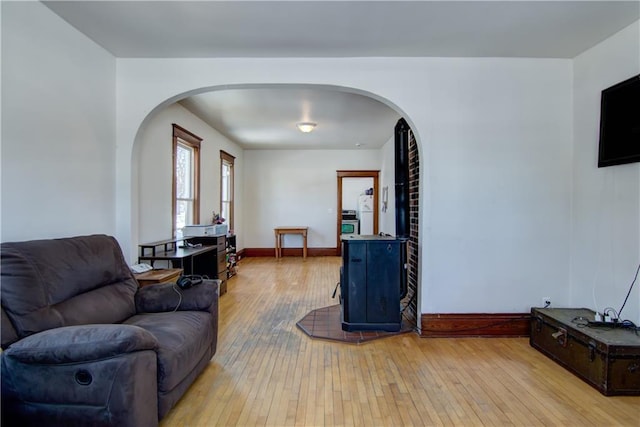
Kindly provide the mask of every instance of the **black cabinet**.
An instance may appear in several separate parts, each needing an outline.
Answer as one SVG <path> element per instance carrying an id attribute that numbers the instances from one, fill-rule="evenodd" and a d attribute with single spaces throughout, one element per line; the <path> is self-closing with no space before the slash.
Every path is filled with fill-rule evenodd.
<path id="1" fill-rule="evenodd" d="M 406 271 L 407 239 L 383 236 L 362 236 L 351 235 L 342 237 L 342 267 L 340 276 L 342 329 L 346 331 L 378 330 L 385 331 L 397 331 L 401 329 L 401 312 L 400 301 L 406 294 Z"/>
<path id="2" fill-rule="evenodd" d="M 226 294 L 227 288 L 227 265 L 226 242 L 226 235 L 214 235 L 212 236 L 206 236 L 190 237 L 185 240 L 191 244 L 199 244 L 205 246 L 215 246 L 214 256 L 209 259 L 201 259 L 202 265 L 198 265 L 193 271 L 200 272 L 195 274 L 205 274 L 213 279 L 218 279 L 221 281 L 220 288 L 220 295 Z"/>

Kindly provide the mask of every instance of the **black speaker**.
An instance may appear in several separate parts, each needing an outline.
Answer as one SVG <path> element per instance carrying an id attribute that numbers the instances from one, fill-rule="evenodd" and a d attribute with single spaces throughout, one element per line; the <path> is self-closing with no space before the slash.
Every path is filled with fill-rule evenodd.
<path id="1" fill-rule="evenodd" d="M 202 276 L 192 275 L 181 275 L 176 282 L 176 284 L 179 288 L 184 289 L 188 289 L 203 282 L 203 280 Z"/>

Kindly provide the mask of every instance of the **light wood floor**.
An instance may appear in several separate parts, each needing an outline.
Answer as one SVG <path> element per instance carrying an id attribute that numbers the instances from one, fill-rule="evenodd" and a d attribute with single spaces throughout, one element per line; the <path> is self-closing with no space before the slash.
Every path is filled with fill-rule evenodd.
<path id="1" fill-rule="evenodd" d="M 229 291 L 220 300 L 220 327 L 217 353 L 206 370 L 163 421 L 160 426 L 327 426 L 340 425 L 371 426 L 431 425 L 600 426 L 640 426 L 640 397 L 606 397 L 530 347 L 526 338 L 421 338 L 412 333 L 358 345 L 312 340 L 296 328 L 295 323 L 310 310 L 335 304 L 331 294 L 338 280 L 340 260 L 336 257 L 288 258 L 277 261 L 272 258 L 246 258 L 241 263 L 238 276 L 229 281 Z"/>

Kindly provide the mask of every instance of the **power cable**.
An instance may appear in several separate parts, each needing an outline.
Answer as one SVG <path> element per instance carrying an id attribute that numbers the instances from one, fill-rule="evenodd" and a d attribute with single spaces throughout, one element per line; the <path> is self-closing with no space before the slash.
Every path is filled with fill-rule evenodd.
<path id="1" fill-rule="evenodd" d="M 621 307 L 618 311 L 617 316 L 618 314 L 618 319 L 620 318 L 623 308 L 624 308 L 629 297 L 633 287 L 637 279 L 639 271 L 640 271 L 640 264 L 639 262 L 635 275 L 628 292 Z"/>

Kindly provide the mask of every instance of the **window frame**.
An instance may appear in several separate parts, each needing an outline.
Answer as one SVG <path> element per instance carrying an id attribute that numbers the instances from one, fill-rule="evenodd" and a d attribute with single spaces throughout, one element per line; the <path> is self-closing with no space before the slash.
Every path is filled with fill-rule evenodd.
<path id="1" fill-rule="evenodd" d="M 225 163 L 229 164 L 231 173 L 230 180 L 230 189 L 229 187 L 230 200 L 228 200 L 229 206 L 229 218 L 225 218 L 230 233 L 234 228 L 234 219 L 235 179 L 235 157 L 228 153 L 220 149 L 220 212 L 222 216 L 224 199 L 223 198 L 223 172 Z"/>
<path id="2" fill-rule="evenodd" d="M 200 151 L 202 138 L 201 138 L 178 125 L 174 123 L 172 126 L 172 207 L 172 236 L 177 236 L 176 221 L 176 206 L 178 201 L 177 194 L 177 175 L 176 166 L 177 150 L 180 145 L 187 146 L 193 150 L 192 179 L 193 177 L 193 199 L 185 199 L 188 200 L 193 200 L 193 220 L 194 224 L 198 224 L 200 220 Z"/>

